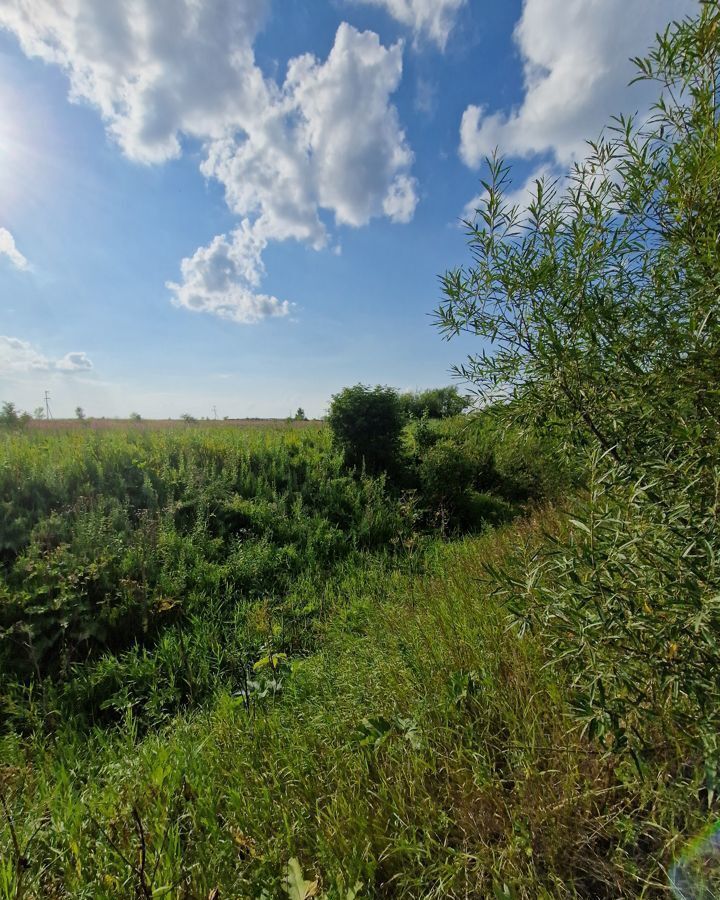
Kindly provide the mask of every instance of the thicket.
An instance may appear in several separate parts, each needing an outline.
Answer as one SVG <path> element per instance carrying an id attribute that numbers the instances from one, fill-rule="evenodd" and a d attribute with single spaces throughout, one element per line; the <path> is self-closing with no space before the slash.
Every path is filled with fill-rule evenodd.
<path id="1" fill-rule="evenodd" d="M 402 449 L 399 431 L 393 446 L 392 475 L 367 473 L 349 465 L 324 428 L 255 434 L 230 427 L 173 432 L 153 430 L 6 432 L 0 450 L 0 728 L 52 730 L 58 716 L 75 719 L 77 727 L 120 721 L 129 709 L 143 726 L 156 724 L 181 708 L 196 705 L 221 689 L 244 690 L 253 664 L 264 652 L 293 654 L 310 648 L 322 604 L 307 594 L 322 594 L 324 581 L 369 553 L 399 557 L 438 530 L 478 530 L 512 517 L 522 496 L 503 497 L 501 480 L 490 478 L 486 458 L 471 448 L 459 422 L 456 434 L 434 432 L 422 449 Z M 441 458 L 449 447 L 464 460 L 463 480 L 454 484 Z M 252 623 L 271 614 L 278 623 L 272 635 L 259 633 Z M 404 440 L 414 442 L 409 428 Z"/>
<path id="2" fill-rule="evenodd" d="M 505 396 L 501 411 L 515 429 L 552 433 L 589 474 L 563 534 L 541 546 L 525 574 L 496 569 L 496 588 L 547 649 L 549 664 L 569 675 L 572 702 L 588 733 L 620 752 L 631 752 L 639 768 L 666 752 L 675 740 L 704 762 L 708 802 L 715 798 L 720 770 L 720 630 L 720 589 L 718 507 L 720 496 L 720 332 L 718 294 L 720 282 L 720 105 L 718 99 L 720 16 L 717 2 L 704 3 L 698 16 L 668 28 L 647 57 L 636 59 L 639 80 L 655 82 L 660 96 L 648 119 L 617 118 L 564 182 L 540 181 L 527 210 L 507 202 L 508 170 L 500 158 L 489 159 L 484 199 L 468 229 L 472 264 L 446 274 L 438 322 L 448 337 L 465 330 L 489 341 L 489 348 L 457 369 L 487 402 Z"/>
<path id="3" fill-rule="evenodd" d="M 287 609 L 284 624 L 273 643 L 285 652 L 298 642 L 313 610 L 293 608 L 293 591 L 304 582 L 312 582 L 354 554 L 386 548 L 412 526 L 399 499 L 386 494 L 382 480 L 348 475 L 323 430 L 255 434 L 227 428 L 179 433 L 153 431 L 8 433 L 0 446 L 0 690 L 4 726 L 46 713 L 63 697 L 63 708 L 96 721 L 115 718 L 127 708 L 154 718 L 208 694 L 217 679 L 242 680 L 245 662 L 262 649 L 244 622 L 264 605 Z"/>
<path id="4" fill-rule="evenodd" d="M 503 405 L 490 406 L 461 416 L 468 403 L 455 388 L 441 388 L 417 394 L 400 394 L 388 386 L 371 387 L 359 384 L 343 390 L 332 398 L 328 418 L 333 444 L 340 452 L 347 468 L 352 471 L 384 473 L 388 489 L 413 494 L 420 523 L 445 533 L 476 529 L 487 523 L 496 525 L 507 520 L 526 503 L 559 498 L 577 482 L 578 473 L 553 435 L 505 426 Z M 435 403 L 435 410 L 431 415 L 429 403 Z"/>

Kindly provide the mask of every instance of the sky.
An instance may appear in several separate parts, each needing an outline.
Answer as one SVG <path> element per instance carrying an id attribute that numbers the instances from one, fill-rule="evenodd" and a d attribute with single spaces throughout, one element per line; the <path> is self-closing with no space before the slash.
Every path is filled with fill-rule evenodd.
<path id="1" fill-rule="evenodd" d="M 439 275 L 470 260 L 461 221 L 473 214 L 485 158 L 497 147 L 512 166 L 514 192 L 521 201 L 537 176 L 565 173 L 613 114 L 646 112 L 656 92 L 643 84 L 627 87 L 634 73 L 629 57 L 642 53 L 670 20 L 697 10 L 695 0 L 0 0 L 0 399 L 33 411 L 48 390 L 54 416 L 71 416 L 78 405 L 90 416 L 163 418 L 180 416 L 283 417 L 302 407 L 310 417 L 325 414 L 331 394 L 357 382 L 414 390 L 451 383 L 450 366 L 481 349 L 476 338 L 443 341 L 431 317 L 441 298 Z"/>

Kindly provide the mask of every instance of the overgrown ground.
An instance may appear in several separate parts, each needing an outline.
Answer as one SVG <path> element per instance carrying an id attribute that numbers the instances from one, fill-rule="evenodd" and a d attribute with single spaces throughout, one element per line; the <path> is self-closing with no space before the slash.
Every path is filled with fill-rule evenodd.
<path id="1" fill-rule="evenodd" d="M 670 26 L 636 67 L 660 92 L 649 119 L 616 119 L 563 186 L 540 182 L 525 213 L 508 201 L 508 168 L 495 157 L 469 235 L 471 265 L 446 273 L 438 322 L 447 337 L 468 331 L 486 342 L 458 371 L 487 401 L 483 413 L 432 423 L 386 387 L 353 386 L 332 398 L 328 432 L 312 425 L 301 430 L 161 429 L 20 433 L 26 418 L 6 402 L 0 457 L 0 796 L 2 897 L 353 898 L 669 897 L 720 897 L 717 815 L 720 804 L 720 329 L 718 314 L 720 1 L 707 0 L 695 16 Z M 434 400 L 458 400 L 444 389 Z"/>
<path id="2" fill-rule="evenodd" d="M 227 897 L 276 891 L 294 853 L 323 869 L 326 887 L 338 877 L 362 879 L 365 893 L 394 891 L 396 878 L 383 874 L 394 837 L 384 849 L 366 842 L 380 839 L 367 779 L 375 769 L 374 756 L 388 752 L 430 753 L 410 674 L 422 675 L 423 650 L 385 647 L 390 631 L 378 616 L 403 616 L 405 598 L 420 591 L 420 572 L 442 565 L 443 535 L 461 528 L 483 530 L 518 512 L 538 457 L 523 468 L 511 451 L 513 476 L 505 475 L 500 456 L 462 422 L 409 425 L 394 481 L 347 470 L 324 428 L 257 430 L 193 427 L 178 431 L 10 430 L 0 435 L 0 673 L 3 896 L 144 896 L 160 887 L 160 895 L 203 897 L 219 884 Z M 346 853 L 328 843 L 330 832 L 352 845 Z M 466 692 L 474 693 L 478 676 L 470 666 Z M 405 872 L 404 851 L 392 865 Z M 395 799 L 387 797 L 388 824 Z M 454 689 L 462 692 L 463 670 Z"/>
<path id="3" fill-rule="evenodd" d="M 613 644 L 594 638 L 591 666 L 581 636 L 598 634 L 596 621 L 577 619 L 600 576 L 627 601 L 652 589 L 658 605 L 668 587 L 645 557 L 669 547 L 657 522 L 642 525 L 649 506 L 609 501 L 589 475 L 575 488 L 549 444 L 495 429 L 490 419 L 408 424 L 393 481 L 347 470 L 324 428 L 273 430 L 189 427 L 181 431 L 6 431 L 1 444 L 0 699 L 1 897 L 32 897 L 224 897 L 629 897 L 667 894 L 667 866 L 713 814 L 703 743 L 672 714 L 661 724 L 651 703 L 632 700 L 640 725 L 625 748 L 628 715 L 602 723 L 607 710 L 593 695 L 592 678 L 615 666 Z M 636 536 L 632 559 L 615 533 L 627 521 L 650 542 L 647 554 Z M 646 666 L 667 642 L 658 630 L 643 659 Z M 630 695 L 608 679 L 612 704 Z"/>
<path id="4" fill-rule="evenodd" d="M 562 528 L 562 517 L 548 509 L 500 530 L 452 542 L 433 541 L 394 560 L 370 552 L 338 568 L 318 595 L 304 598 L 319 607 L 312 650 L 287 659 L 265 653 L 251 675 L 265 690 L 222 690 L 200 710 L 185 712 L 145 735 L 129 710 L 117 727 L 82 731 L 58 721 L 52 737 L 7 735 L 2 744 L 2 786 L 22 851 L 27 840 L 24 897 L 312 897 L 604 897 L 665 896 L 668 863 L 707 820 L 692 773 L 678 771 L 678 753 L 659 755 L 644 773 L 583 738 L 558 672 L 547 670 L 542 648 L 530 636 L 519 637 L 486 569 L 509 559 L 518 570 L 530 566 L 539 542 Z M 3 896 L 15 896 L 17 881 L 8 826 L 4 829 Z M 257 606 L 255 627 L 270 647 L 283 613 Z"/>

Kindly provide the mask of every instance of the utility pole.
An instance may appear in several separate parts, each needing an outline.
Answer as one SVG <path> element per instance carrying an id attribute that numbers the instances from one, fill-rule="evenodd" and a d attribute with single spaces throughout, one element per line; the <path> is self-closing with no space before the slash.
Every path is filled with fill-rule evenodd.
<path id="1" fill-rule="evenodd" d="M 49 391 L 45 389 L 44 395 L 46 414 L 46 420 L 50 421 L 51 417 L 49 403 Z"/>
<path id="2" fill-rule="evenodd" d="M 212 409 L 215 421 L 216 419 L 217 421 L 217 410 L 215 405 L 213 405 Z"/>

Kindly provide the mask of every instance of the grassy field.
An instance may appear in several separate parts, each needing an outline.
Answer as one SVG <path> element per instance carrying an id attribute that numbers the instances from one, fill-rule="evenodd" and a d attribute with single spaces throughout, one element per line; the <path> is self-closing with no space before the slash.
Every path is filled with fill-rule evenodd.
<path id="1" fill-rule="evenodd" d="M 321 424 L 320 420 L 271 419 L 255 418 L 227 419 L 206 419 L 189 422 L 182 419 L 143 419 L 135 421 L 130 419 L 88 417 L 82 420 L 76 419 L 30 419 L 24 427 L 34 431 L 49 432 L 84 429 L 97 430 L 113 430 L 144 429 L 157 430 L 180 429 L 192 427 L 201 428 L 217 428 L 236 427 L 249 429 L 272 430 L 299 430 L 316 427 Z"/>
<path id="2" fill-rule="evenodd" d="M 589 733 L 577 707 L 572 670 L 550 666 L 547 642 L 521 629 L 507 579 L 531 591 L 562 586 L 551 571 L 533 581 L 542 547 L 567 537 L 567 516 L 546 503 L 502 526 L 492 516 L 466 533 L 439 531 L 423 481 L 408 489 L 413 453 L 401 485 L 347 471 L 321 426 L 256 429 L 201 427 L 33 430 L 4 434 L 0 448 L 1 577 L 0 582 L 0 797 L 2 801 L 0 897 L 358 897 L 599 897 L 666 896 L 667 868 L 687 839 L 711 819 L 707 807 L 697 800 L 703 776 L 675 726 L 668 733 L 675 745 L 646 757 L 642 768 Z M 488 478 L 481 443 L 462 427 L 465 451 Z M 459 447 L 440 436 L 431 448 L 444 472 Z M 480 509 L 522 510 L 488 493 Z"/>

